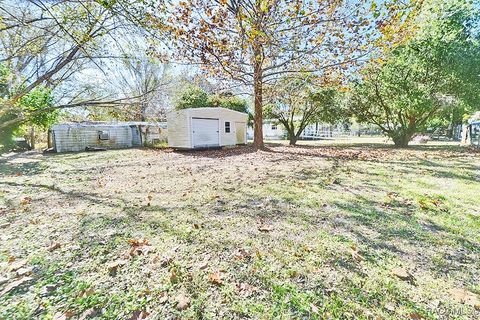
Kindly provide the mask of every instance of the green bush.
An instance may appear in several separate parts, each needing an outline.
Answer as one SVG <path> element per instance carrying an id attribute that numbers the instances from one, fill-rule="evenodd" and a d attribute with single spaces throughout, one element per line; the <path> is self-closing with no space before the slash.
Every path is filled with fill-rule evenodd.
<path id="1" fill-rule="evenodd" d="M 216 94 L 209 94 L 201 88 L 193 86 L 190 86 L 181 94 L 175 105 L 176 110 L 179 110 L 191 108 L 220 107 L 245 113 L 247 113 L 249 117 L 249 123 L 253 123 L 253 115 L 249 111 L 248 103 L 243 99 L 236 97 L 231 94 L 226 95 Z"/>
<path id="2" fill-rule="evenodd" d="M 208 95 L 205 91 L 198 87 L 190 86 L 182 93 L 177 101 L 175 106 L 177 110 L 192 108 L 197 108 L 212 107 L 211 102 Z"/>

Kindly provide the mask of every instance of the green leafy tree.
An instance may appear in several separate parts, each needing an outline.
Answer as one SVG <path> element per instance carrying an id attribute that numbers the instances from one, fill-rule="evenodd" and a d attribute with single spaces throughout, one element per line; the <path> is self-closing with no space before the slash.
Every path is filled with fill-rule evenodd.
<path id="1" fill-rule="evenodd" d="M 335 105 L 336 89 L 330 86 L 326 86 L 319 89 L 315 87 L 311 80 L 307 79 L 296 79 L 290 80 L 286 79 L 281 85 L 276 87 L 274 91 L 269 92 L 271 98 L 271 102 L 265 106 L 265 116 L 271 119 L 275 119 L 285 127 L 290 145 L 295 145 L 301 134 L 308 125 L 316 121 L 334 122 L 337 117 L 335 110 Z"/>
<path id="2" fill-rule="evenodd" d="M 60 111 L 53 108 L 54 98 L 50 89 L 42 87 L 37 87 L 21 97 L 15 104 L 15 107 L 4 113 L 0 114 L 0 122 L 3 123 L 21 117 L 25 117 L 29 120 L 25 122 L 13 122 L 11 125 L 0 128 L 0 142 L 2 150 L 8 150 L 14 147 L 13 139 L 16 134 L 20 134 L 25 125 L 31 125 L 40 127 L 44 129 L 48 127 L 57 121 Z M 9 100 L 22 87 L 12 86 L 14 77 L 11 71 L 3 65 L 0 65 L 0 92 L 2 100 Z"/>
<path id="3" fill-rule="evenodd" d="M 188 86 L 181 94 L 176 103 L 176 109 L 181 110 L 179 109 L 197 108 L 212 107 L 212 106 L 209 100 L 209 96 L 207 92 L 198 87 L 194 86 Z"/>
<path id="4" fill-rule="evenodd" d="M 478 10 L 474 9 L 471 4 L 458 1 L 443 2 L 441 7 L 438 1 L 425 1 L 418 17 L 414 22 L 417 26 L 416 34 L 410 37 L 409 41 L 398 46 L 388 53 L 385 58 L 373 61 L 361 74 L 361 79 L 354 84 L 349 103 L 352 112 L 359 121 L 377 125 L 384 133 L 391 138 L 397 147 L 406 147 L 415 134 L 425 130 L 427 123 L 447 108 L 461 104 L 478 105 L 480 98 L 478 88 L 480 84 L 480 51 L 478 33 L 475 31 L 479 24 Z"/>
<path id="5" fill-rule="evenodd" d="M 21 98 L 19 102 L 20 106 L 24 113 L 34 113 L 29 119 L 29 123 L 40 127 L 46 129 L 58 121 L 60 110 L 56 109 L 52 109 L 54 102 L 54 98 L 50 89 L 44 88 L 39 87 L 31 91 L 26 95 Z M 45 112 L 36 112 L 40 110 L 45 110 Z"/>
<path id="6" fill-rule="evenodd" d="M 178 110 L 190 108 L 220 107 L 221 107 L 249 114 L 251 118 L 251 114 L 248 109 L 248 105 L 246 101 L 240 98 L 234 96 L 230 93 L 222 94 L 210 94 L 201 88 L 194 86 L 189 86 L 179 95 L 181 96 L 177 99 L 175 108 Z"/>

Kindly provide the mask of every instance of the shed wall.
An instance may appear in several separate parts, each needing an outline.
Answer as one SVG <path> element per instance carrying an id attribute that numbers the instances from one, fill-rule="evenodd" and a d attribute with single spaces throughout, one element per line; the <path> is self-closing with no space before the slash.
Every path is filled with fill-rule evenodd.
<path id="1" fill-rule="evenodd" d="M 243 113 L 223 108 L 193 108 L 182 110 L 170 112 L 167 116 L 168 128 L 168 143 L 170 147 L 183 148 L 193 148 L 192 137 L 192 118 L 219 119 L 219 146 L 227 146 L 236 145 L 237 141 L 236 136 L 236 128 L 235 123 L 238 122 L 245 123 L 245 133 L 248 120 L 248 115 Z M 230 122 L 230 133 L 225 132 L 225 122 Z"/>
<path id="2" fill-rule="evenodd" d="M 248 119 L 248 115 L 230 110 L 226 109 L 221 109 L 220 114 L 221 114 L 220 135 L 221 145 L 225 146 L 236 145 L 237 143 L 236 131 L 236 127 L 235 122 L 245 123 L 245 134 L 247 127 L 246 129 Z M 228 134 L 225 130 L 225 122 L 230 122 L 230 131 Z M 245 140 L 246 142 L 246 137 Z"/>
<path id="3" fill-rule="evenodd" d="M 167 114 L 168 138 L 168 144 L 170 147 L 185 148 L 192 148 L 191 135 L 191 124 L 189 120 L 188 114 L 188 110 L 180 110 L 178 111 L 172 111 Z"/>

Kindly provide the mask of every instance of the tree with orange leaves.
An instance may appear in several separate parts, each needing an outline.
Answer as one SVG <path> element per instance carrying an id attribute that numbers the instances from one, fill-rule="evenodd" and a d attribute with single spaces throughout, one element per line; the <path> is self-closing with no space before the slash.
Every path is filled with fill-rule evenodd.
<path id="1" fill-rule="evenodd" d="M 170 39 L 167 47 L 174 50 L 178 60 L 201 65 L 203 70 L 211 76 L 234 81 L 253 89 L 254 105 L 254 146 L 259 149 L 264 146 L 262 128 L 264 99 L 263 93 L 266 86 L 274 86 L 279 79 L 294 78 L 301 74 L 314 74 L 318 77 L 335 69 L 348 69 L 358 63 L 359 59 L 368 55 L 372 41 L 378 33 L 377 27 L 384 25 L 378 21 L 385 16 L 378 14 L 381 10 L 377 8 L 373 0 L 345 1 L 329 0 L 184 0 L 177 3 L 166 2 L 157 15 L 151 14 L 150 23 Z"/>

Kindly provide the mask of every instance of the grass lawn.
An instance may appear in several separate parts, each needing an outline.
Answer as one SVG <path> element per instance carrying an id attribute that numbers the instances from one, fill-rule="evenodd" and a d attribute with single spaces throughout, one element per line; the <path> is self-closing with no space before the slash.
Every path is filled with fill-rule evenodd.
<path id="1" fill-rule="evenodd" d="M 101 152 L 41 155 L 37 153 L 11 154 L 0 157 L 0 319 L 67 318 L 143 319 L 149 315 L 149 319 L 293 319 L 479 319 L 480 312 L 480 153 L 450 144 L 430 144 L 399 151 L 375 141 L 357 139 L 357 143 L 305 142 L 294 148 L 281 144 L 271 144 L 268 151 L 253 152 L 249 147 L 193 152 L 174 152 L 167 150 L 133 149 Z"/>

